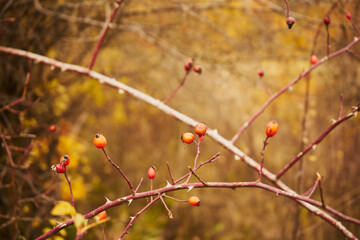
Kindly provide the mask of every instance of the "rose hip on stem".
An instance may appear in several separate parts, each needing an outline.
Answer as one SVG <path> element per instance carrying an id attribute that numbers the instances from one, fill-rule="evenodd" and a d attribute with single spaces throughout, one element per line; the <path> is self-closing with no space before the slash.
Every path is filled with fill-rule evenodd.
<path id="1" fill-rule="evenodd" d="M 262 173 L 264 162 L 264 152 L 266 147 L 269 143 L 267 141 L 269 138 L 275 136 L 278 131 L 279 126 L 277 122 L 273 120 L 267 123 L 265 131 L 267 136 L 264 141 L 263 148 L 261 152 L 260 151 L 261 159 L 261 163 L 259 173 L 258 182 L 261 181 Z"/>
<path id="2" fill-rule="evenodd" d="M 311 64 L 313 64 L 313 65 L 317 63 L 318 61 L 318 59 L 316 55 L 311 55 L 310 60 Z"/>
<path id="3" fill-rule="evenodd" d="M 194 135 L 191 133 L 187 132 L 187 133 L 182 134 L 181 139 L 184 143 L 189 144 L 193 143 L 194 139 Z"/>
<path id="4" fill-rule="evenodd" d="M 286 24 L 287 24 L 289 29 L 293 28 L 292 27 L 295 23 L 295 19 L 292 17 L 288 17 L 286 20 Z"/>
<path id="5" fill-rule="evenodd" d="M 259 70 L 258 73 L 259 77 L 263 77 L 264 75 L 264 74 L 263 70 Z"/>
<path id="6" fill-rule="evenodd" d="M 151 192 L 153 189 L 153 179 L 155 178 L 156 174 L 156 168 L 154 166 L 150 166 L 147 173 L 148 174 L 148 178 L 150 179 L 151 186 L 150 187 Z M 151 200 L 152 202 L 153 198 L 151 195 Z"/>
<path id="7" fill-rule="evenodd" d="M 327 27 L 331 22 L 331 20 L 329 16 L 325 16 L 323 20 L 324 23 Z"/>
<path id="8" fill-rule="evenodd" d="M 106 157 L 110 164 L 118 170 L 118 171 L 123 177 L 128 184 L 132 192 L 132 194 L 135 194 L 135 191 L 130 181 L 124 173 L 117 164 L 114 163 L 109 156 L 104 148 L 107 143 L 106 139 L 105 138 L 102 134 L 96 134 L 93 141 L 95 146 L 96 147 L 103 150 L 104 153 Z"/>

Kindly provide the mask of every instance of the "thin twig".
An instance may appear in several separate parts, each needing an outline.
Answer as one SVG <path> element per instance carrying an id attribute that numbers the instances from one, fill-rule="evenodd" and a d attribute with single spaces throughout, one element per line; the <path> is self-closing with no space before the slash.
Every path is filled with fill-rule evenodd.
<path id="1" fill-rule="evenodd" d="M 141 178 L 140 181 L 135 190 L 135 194 L 136 193 L 142 184 L 144 179 L 145 178 Z"/>
<path id="2" fill-rule="evenodd" d="M 134 199 L 147 198 L 152 195 L 156 195 L 174 191 L 184 190 L 190 188 L 232 188 L 230 189 L 239 188 L 259 188 L 273 193 L 277 196 L 281 195 L 294 200 L 305 202 L 317 207 L 322 207 L 322 203 L 304 196 L 295 193 L 291 193 L 260 182 L 256 182 L 207 182 L 207 186 L 204 186 L 202 182 L 174 185 L 168 186 L 151 191 L 144 192 L 126 196 L 107 203 L 96 209 L 88 213 L 84 214 L 84 218 L 88 219 L 105 210 L 128 202 L 129 200 Z M 318 209 L 312 212 L 317 215 L 321 215 L 329 223 L 339 229 L 343 234 L 349 238 L 354 238 L 353 234 L 343 226 L 341 222 L 337 220 L 325 212 Z M 38 240 L 43 240 L 55 234 L 61 230 L 73 224 L 74 224 L 74 219 L 70 219 L 55 227 L 51 230 L 35 239 Z M 360 225 L 360 220 L 347 216 L 328 206 L 327 205 L 324 209 L 344 220 L 350 222 Z M 143 212 L 152 204 L 161 197 L 158 196 L 151 202 L 141 210 L 138 214 Z M 123 233 L 122 237 L 127 231 L 137 216 L 135 215 Z M 171 197 L 164 195 L 166 197 L 171 198 Z"/>
<path id="3" fill-rule="evenodd" d="M 288 0 L 284 0 L 284 1 L 286 5 L 287 13 L 287 17 L 291 16 L 290 15 L 289 11 L 290 13 L 289 7 Z"/>
<path id="4" fill-rule="evenodd" d="M 320 195 L 323 209 L 324 208 L 326 208 L 325 202 L 322 189 L 321 184 L 321 178 L 319 181 L 319 187 Z"/>
<path id="5" fill-rule="evenodd" d="M 183 200 L 177 199 L 173 197 L 169 196 L 165 194 L 163 196 L 167 198 L 171 199 L 177 202 L 188 202 L 188 200 Z"/>
<path id="6" fill-rule="evenodd" d="M 340 105 L 339 114 L 339 118 L 338 118 L 339 120 L 342 116 L 343 104 L 343 95 L 341 92 L 340 99 Z"/>
<path id="7" fill-rule="evenodd" d="M 115 6 L 111 15 L 108 22 L 107 22 L 105 27 L 98 42 L 97 43 L 96 47 L 94 51 L 88 68 L 91 69 L 92 69 L 99 51 L 101 45 L 109 29 L 111 24 L 114 20 L 117 12 L 119 8 L 122 1 L 116 1 Z"/>
<path id="8" fill-rule="evenodd" d="M 262 79 L 262 76 L 259 76 L 259 79 L 260 83 L 266 91 L 267 92 L 270 97 L 272 94 L 271 90 L 267 87 L 265 83 Z"/>
<path id="9" fill-rule="evenodd" d="M 30 165 L 26 163 L 22 165 L 18 165 L 14 163 L 11 151 L 6 141 L 5 136 L 2 131 L 1 126 L 0 129 L 0 136 L 2 140 L 3 144 L 3 148 L 4 147 L 8 157 L 7 158 L 9 161 L 11 167 L 13 168 L 24 169 L 28 169 Z"/>
<path id="10" fill-rule="evenodd" d="M 142 209 L 137 213 L 136 213 L 134 217 L 131 217 L 131 219 L 129 223 L 126 227 L 123 232 L 119 237 L 118 240 L 122 240 L 121 239 L 126 233 L 127 235 L 128 230 L 133 223 L 136 219 L 138 217 L 147 209 L 160 198 L 160 194 L 159 196 L 154 199 L 154 200 L 150 202 Z"/>
<path id="11" fill-rule="evenodd" d="M 133 193 L 134 195 L 135 193 L 135 191 L 130 181 L 124 173 L 117 164 L 116 164 L 112 161 L 107 153 L 103 147 L 102 149 L 106 157 L 112 166 L 114 166 L 120 173 L 128 184 L 130 188 Z"/>
<path id="12" fill-rule="evenodd" d="M 194 167 L 194 171 L 198 170 L 200 167 L 204 165 L 212 162 L 216 160 L 217 160 L 220 155 L 220 153 L 216 153 L 215 155 L 208 160 L 199 164 L 195 169 Z M 192 173 L 188 173 L 178 179 L 174 182 L 175 184 L 179 182 L 189 176 Z"/>
<path id="13" fill-rule="evenodd" d="M 326 25 L 327 40 L 327 56 L 329 56 L 330 52 L 330 38 L 329 31 L 329 27 L 330 26 Z"/>
<path id="14" fill-rule="evenodd" d="M 317 180 L 315 180 L 314 185 L 307 191 L 303 194 L 301 194 L 310 198 L 312 196 L 319 184 L 319 181 Z"/>
<path id="15" fill-rule="evenodd" d="M 164 104 L 168 103 L 174 96 L 177 92 L 184 84 L 186 80 L 188 75 L 189 75 L 190 71 L 186 71 L 184 76 L 182 80 L 176 89 L 163 101 Z"/>
<path id="16" fill-rule="evenodd" d="M 161 201 L 163 204 L 168 213 L 169 218 L 172 219 L 173 219 L 173 214 L 172 213 L 165 202 L 161 194 L 159 194 L 159 196 L 161 200 Z"/>
<path id="17" fill-rule="evenodd" d="M 171 172 L 170 167 L 168 162 L 166 162 L 169 175 L 171 179 L 172 184 L 174 185 L 175 183 L 174 184 L 174 179 Z"/>
<path id="18" fill-rule="evenodd" d="M 106 240 L 106 236 L 104 227 L 104 223 L 102 223 L 102 229 L 103 239 Z"/>
<path id="19" fill-rule="evenodd" d="M 294 85 L 323 63 L 347 51 L 354 45 L 360 41 L 360 38 L 357 38 L 349 44 L 335 52 L 334 52 L 328 56 L 322 59 L 316 64 L 314 64 L 307 69 L 307 70 L 303 72 L 296 78 L 276 93 L 271 96 L 267 101 L 249 120 L 245 122 L 231 140 L 231 143 L 234 144 L 245 130 L 259 117 L 272 102 Z"/>
<path id="20" fill-rule="evenodd" d="M 150 189 L 152 192 L 153 188 L 153 179 L 150 179 Z M 153 200 L 153 196 L 151 196 L 150 199 L 151 202 Z"/>
<path id="21" fill-rule="evenodd" d="M 264 162 L 264 153 L 265 149 L 268 144 L 267 140 L 268 140 L 269 137 L 267 136 L 263 143 L 263 148 L 261 152 L 260 151 L 261 159 L 261 164 L 260 166 L 258 180 L 256 181 L 261 181 L 262 173 Z"/>
<path id="22" fill-rule="evenodd" d="M 65 165 L 64 168 L 65 166 L 65 170 L 64 175 L 68 183 L 71 197 L 72 202 L 72 206 L 75 208 L 75 203 L 73 194 L 70 180 L 67 175 L 67 170 Z"/>
<path id="23" fill-rule="evenodd" d="M 207 185 L 207 183 L 202 180 L 195 172 L 191 167 L 192 166 L 188 166 L 188 167 L 191 172 L 199 181 L 205 185 Z"/>
<path id="24" fill-rule="evenodd" d="M 197 163 L 198 158 L 200 154 L 200 145 L 201 141 L 199 137 L 198 141 L 194 141 L 196 144 L 196 151 L 197 149 L 196 155 L 194 160 L 194 164 L 193 168 L 195 172 L 196 171 Z M 191 172 L 188 177 L 186 181 L 186 183 L 188 183 L 192 175 L 192 172 Z"/>
<path id="25" fill-rule="evenodd" d="M 142 101 L 149 104 L 166 114 L 190 126 L 194 127 L 199 121 L 195 120 L 184 114 L 162 103 L 158 100 L 138 90 L 128 86 L 114 79 L 93 71 L 91 71 L 87 68 L 76 65 L 64 63 L 38 54 L 13 48 L 0 46 L 0 52 L 23 57 L 34 60 L 37 63 L 42 63 L 61 69 L 62 71 L 73 72 L 98 80 L 100 83 L 104 83 L 110 87 L 119 90 L 121 90 Z M 234 145 L 233 141 L 228 140 L 219 134 L 217 131 L 209 129 L 207 132 L 207 136 L 211 137 L 216 142 L 233 154 L 237 156 L 245 163 L 252 168 L 257 170 L 259 165 L 256 161 L 247 155 Z M 325 212 L 320 209 L 309 204 L 304 201 L 297 200 L 298 203 L 327 222 L 347 237 L 350 238 L 354 236 L 349 230 Z M 289 194 L 293 194 L 293 190 L 287 186 L 284 182 L 277 180 L 275 175 L 264 168 L 263 171 L 263 175 L 272 182 Z M 356 38 L 343 48 L 332 54 L 327 58 L 322 59 L 319 63 L 312 67 L 316 67 L 325 62 L 329 59 L 349 50 L 353 46 L 360 42 L 360 38 Z M 357 221 L 357 220 L 347 216 L 327 206 L 326 209 L 337 216 L 347 221 Z M 56 232 L 66 227 L 68 225 L 61 225 L 42 235 L 40 239 L 45 239 L 46 236 L 50 236 Z M 292 85 L 301 79 L 305 75 L 303 74 L 293 81 L 290 86 L 285 87 L 285 91 Z M 261 112 L 278 96 L 275 96 L 267 102 L 260 112 Z M 89 213 L 90 216 L 103 208 L 103 206 Z M 66 224 L 73 224 L 73 220 L 69 220 Z M 315 68 L 311 68 L 305 73 L 307 74 Z"/>
<path id="26" fill-rule="evenodd" d="M 359 110 L 360 112 L 360 108 L 358 105 L 354 110 L 349 113 L 336 121 L 325 130 L 316 140 L 299 153 L 298 153 L 296 157 L 281 170 L 276 176 L 277 180 L 278 179 L 283 175 L 300 159 L 308 152 L 312 149 L 315 149 L 317 145 L 318 144 L 334 129 L 343 122 L 349 119 L 355 115 Z"/>

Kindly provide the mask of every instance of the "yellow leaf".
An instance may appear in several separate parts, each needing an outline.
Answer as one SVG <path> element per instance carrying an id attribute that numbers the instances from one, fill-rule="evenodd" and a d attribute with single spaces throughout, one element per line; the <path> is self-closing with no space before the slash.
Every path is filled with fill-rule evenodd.
<path id="1" fill-rule="evenodd" d="M 75 209 L 69 202 L 63 201 L 58 201 L 60 202 L 56 205 L 54 207 L 51 212 L 52 215 L 58 216 L 69 215 L 74 216 L 76 214 L 76 210 Z"/>
<path id="2" fill-rule="evenodd" d="M 74 220 L 74 224 L 76 228 L 78 228 L 82 226 L 82 225 L 86 225 L 86 220 L 83 216 L 82 214 L 77 213 L 75 216 Z"/>

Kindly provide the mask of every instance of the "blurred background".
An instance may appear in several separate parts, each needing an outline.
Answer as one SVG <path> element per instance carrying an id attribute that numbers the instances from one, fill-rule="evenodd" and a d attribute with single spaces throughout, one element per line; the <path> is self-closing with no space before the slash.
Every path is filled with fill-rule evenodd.
<path id="1" fill-rule="evenodd" d="M 217 131 L 230 140 L 238 130 L 270 97 L 259 80 L 258 71 L 264 70 L 263 82 L 274 94 L 310 66 L 310 56 L 315 53 L 319 59 L 327 55 L 327 33 L 331 53 L 350 43 L 358 34 L 344 15 L 350 11 L 354 23 L 359 23 L 360 2 L 355 0 L 341 1 L 289 1 L 290 13 L 297 21 L 290 31 L 286 24 L 286 6 L 284 1 L 187 0 L 131 1 L 125 0 L 120 9 L 102 45 L 93 69 L 161 100 L 165 100 L 179 84 L 185 73 L 184 64 L 191 56 L 202 69 L 201 76 L 191 71 L 185 83 L 168 105 Z M 93 146 L 93 138 L 96 133 L 102 133 L 108 141 L 106 151 L 136 186 L 143 176 L 145 180 L 139 191 L 148 191 L 151 183 L 145 174 L 150 165 L 156 166 L 158 174 L 154 181 L 154 187 L 163 187 L 169 179 L 166 165 L 168 161 L 175 179 L 188 172 L 187 165 L 192 165 L 196 152 L 195 144 L 185 145 L 180 140 L 181 133 L 194 130 L 149 105 L 79 74 L 64 72 L 11 55 L 0 54 L 0 125 L 2 140 L 0 151 L 0 239 L 33 239 L 55 226 L 55 218 L 49 213 L 57 200 L 70 201 L 68 186 L 62 174 L 55 175 L 49 170 L 65 153 L 71 157 L 71 163 L 67 169 L 72 182 L 77 212 L 86 213 L 105 203 L 105 197 L 113 200 L 130 193 L 126 182 L 108 162 L 101 151 Z M 195 189 L 190 192 L 179 191 L 168 194 L 181 200 L 195 194 L 201 198 L 201 207 L 195 208 L 188 204 L 165 200 L 175 217 L 170 220 L 161 202 L 157 203 L 137 219 L 125 239 L 344 239 L 338 231 L 291 200 L 257 189 L 240 188 L 235 191 L 227 189 Z M 351 49 L 355 54 L 344 53 L 322 65 L 271 104 L 261 116 L 244 132 L 236 143 L 239 148 L 258 162 L 265 137 L 265 125 L 270 120 L 277 120 L 280 126 L 279 131 L 265 151 L 265 167 L 275 174 L 304 147 L 314 141 L 339 115 L 340 97 L 343 93 L 343 115 L 349 112 L 360 102 L 360 44 Z M 0 45 L 27 50 L 65 62 L 87 67 L 103 28 L 114 7 L 113 1 L 89 0 L 1 0 L 0 5 Z M 360 123 L 359 117 L 348 120 L 339 126 L 285 175 L 282 180 L 301 194 L 312 186 L 318 172 L 324 177 L 322 184 L 326 203 L 340 211 L 355 218 L 360 218 Z M 218 151 L 221 155 L 219 160 L 202 168 L 198 174 L 206 181 L 254 181 L 258 174 L 209 138 L 204 137 L 199 161 L 206 161 Z M 132 216 L 147 204 L 149 199 L 139 199 L 129 206 L 125 205 L 106 210 L 111 220 L 104 224 L 107 239 L 114 239 L 120 235 Z M 52 239 L 74 239 L 76 228 L 70 226 Z M 101 226 L 89 230 L 86 239 L 102 239 Z M 356 236 L 360 236 L 360 228 L 354 224 L 343 222 Z M 10 110 L 3 107 L 22 97 L 25 87 L 26 91 L 24 99 Z M 4 147 L 5 138 L 16 166 L 11 165 Z M 328 14 L 332 21 L 327 28 L 322 20 Z M 318 189 L 312 198 L 320 201 Z M 30 70 L 32 75 L 26 85 L 26 76 Z M 48 131 L 51 125 L 56 125 L 56 132 Z"/>

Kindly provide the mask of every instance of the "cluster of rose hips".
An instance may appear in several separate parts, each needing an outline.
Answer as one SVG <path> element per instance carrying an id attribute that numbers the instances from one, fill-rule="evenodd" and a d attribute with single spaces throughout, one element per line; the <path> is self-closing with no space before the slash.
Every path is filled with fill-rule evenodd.
<path id="1" fill-rule="evenodd" d="M 203 123 L 198 123 L 195 127 L 194 131 L 199 137 L 200 141 L 202 141 L 206 132 L 207 128 L 205 124 Z M 183 134 L 182 133 L 181 139 L 184 143 L 188 144 L 192 144 L 190 143 L 194 142 L 194 135 L 192 133 L 188 132 L 187 132 Z"/>
<path id="2" fill-rule="evenodd" d="M 184 70 L 185 68 L 186 72 L 189 72 L 192 68 L 193 70 L 193 71 L 199 74 L 201 74 L 202 70 L 199 66 L 195 65 L 194 64 L 194 60 L 191 58 L 187 60 L 184 66 Z"/>
<path id="3" fill-rule="evenodd" d="M 60 162 L 58 164 L 54 165 L 52 165 L 51 169 L 56 172 L 59 173 L 64 173 L 66 170 L 66 165 L 67 167 L 70 163 L 70 157 L 67 155 L 63 155 L 62 157 L 61 155 Z"/>

